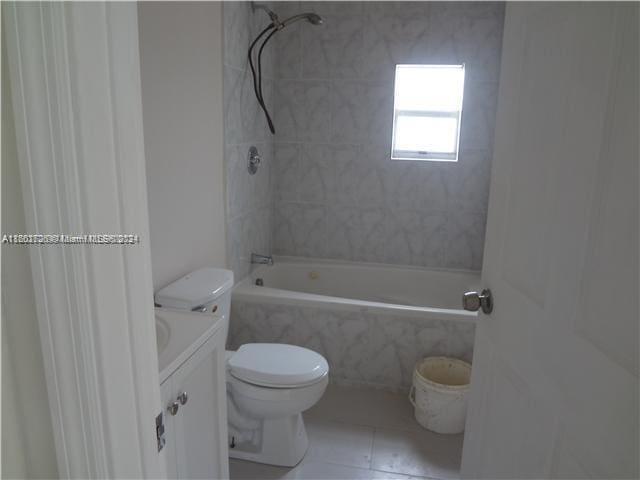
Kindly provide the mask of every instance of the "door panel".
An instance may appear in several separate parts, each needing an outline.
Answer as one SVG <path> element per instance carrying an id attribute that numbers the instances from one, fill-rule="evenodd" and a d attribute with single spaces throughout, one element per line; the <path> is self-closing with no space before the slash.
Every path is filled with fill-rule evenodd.
<path id="1" fill-rule="evenodd" d="M 609 477 L 632 478 L 638 477 L 638 130 L 638 4 L 550 4 L 509 4 L 507 9 L 483 279 L 483 286 L 493 289 L 495 312 L 479 317 L 462 471 L 466 477 Z"/>

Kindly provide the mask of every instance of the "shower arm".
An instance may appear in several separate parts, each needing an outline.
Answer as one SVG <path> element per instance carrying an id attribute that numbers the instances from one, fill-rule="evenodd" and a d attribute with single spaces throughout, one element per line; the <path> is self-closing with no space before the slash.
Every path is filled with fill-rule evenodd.
<path id="1" fill-rule="evenodd" d="M 252 1 L 251 4 L 252 11 L 254 14 L 256 10 L 261 10 L 265 11 L 268 15 L 274 26 L 278 29 L 284 28 L 279 20 L 278 15 L 270 9 L 264 4 Z"/>

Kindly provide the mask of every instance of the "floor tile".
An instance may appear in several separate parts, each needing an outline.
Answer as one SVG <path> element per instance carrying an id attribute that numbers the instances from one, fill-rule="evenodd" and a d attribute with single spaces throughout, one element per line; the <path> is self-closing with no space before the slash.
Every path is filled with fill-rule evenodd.
<path id="1" fill-rule="evenodd" d="M 230 478 L 233 480 L 267 480 L 287 478 L 286 475 L 290 473 L 291 469 L 283 467 L 278 467 L 247 461 L 229 458 L 229 464 Z"/>
<path id="2" fill-rule="evenodd" d="M 305 458 L 299 465 L 293 468 L 275 467 L 242 460 L 230 459 L 230 479 L 235 480 L 274 480 L 278 479 L 285 480 L 294 479 L 317 480 L 377 480 L 381 479 L 394 480 L 418 479 L 423 477 L 415 477 L 399 474 L 345 466 Z"/>
<path id="3" fill-rule="evenodd" d="M 309 450 L 300 464 L 293 468 L 276 467 L 232 459 L 230 463 L 230 472 L 232 480 L 249 479 L 311 479 L 318 480 L 341 479 L 445 479 L 458 478 L 463 435 L 440 435 L 425 430 L 414 420 L 412 408 L 404 395 L 391 393 L 383 390 L 330 385 L 320 402 L 304 414 L 309 440 Z"/>
<path id="4" fill-rule="evenodd" d="M 459 471 L 463 436 L 459 435 L 440 435 L 427 431 L 416 433 L 397 430 L 387 430 L 377 429 L 374 436 L 374 444 L 371 468 L 383 471 L 441 479 L 459 478 Z"/>
<path id="5" fill-rule="evenodd" d="M 427 479 L 427 477 L 413 476 L 400 474 L 396 473 L 371 470 L 372 474 L 371 479 L 374 480 L 382 479 L 389 480 L 407 480 L 411 479 L 416 480 L 434 480 L 432 479 Z"/>
<path id="6" fill-rule="evenodd" d="M 373 443 L 374 429 L 370 427 L 310 419 L 306 423 L 307 432 L 309 439 L 309 449 L 306 455 L 306 459 L 314 459 L 326 462 L 348 466 L 366 468 L 370 467 Z"/>
<path id="7" fill-rule="evenodd" d="M 420 478 L 386 472 L 376 471 L 316 461 L 304 461 L 284 478 L 290 479 L 323 480 L 372 480 L 377 479 L 399 480 Z"/>
<path id="8" fill-rule="evenodd" d="M 318 461 L 311 460 L 309 461 L 303 461 L 295 470 L 291 472 L 291 476 L 286 478 L 324 480 L 345 479 L 373 479 L 371 470 L 351 467 Z"/>
<path id="9" fill-rule="evenodd" d="M 377 389 L 357 387 L 346 387 L 331 384 L 327 389 L 321 400 L 311 409 L 304 413 L 304 418 L 312 418 L 382 428 L 391 428 L 419 432 L 424 429 L 415 420 L 413 416 L 413 408 L 405 395 Z"/>

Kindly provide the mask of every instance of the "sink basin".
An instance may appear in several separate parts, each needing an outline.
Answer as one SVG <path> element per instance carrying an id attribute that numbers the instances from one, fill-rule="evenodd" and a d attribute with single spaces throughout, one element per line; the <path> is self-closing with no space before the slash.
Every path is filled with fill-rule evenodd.
<path id="1" fill-rule="evenodd" d="M 225 325 L 224 317 L 209 314 L 160 308 L 155 307 L 156 338 L 158 353 L 158 365 L 160 372 L 160 379 L 161 383 L 211 337 L 215 333 Z"/>
<path id="2" fill-rule="evenodd" d="M 156 337 L 158 354 L 160 355 L 164 351 L 168 344 L 170 331 L 169 327 L 165 320 L 156 315 Z"/>

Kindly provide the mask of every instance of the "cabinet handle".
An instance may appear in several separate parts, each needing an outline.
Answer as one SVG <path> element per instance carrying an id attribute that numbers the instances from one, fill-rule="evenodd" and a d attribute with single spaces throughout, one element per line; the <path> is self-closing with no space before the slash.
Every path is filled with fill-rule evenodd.
<path id="1" fill-rule="evenodd" d="M 180 404 L 176 401 L 175 401 L 168 406 L 168 412 L 173 416 L 175 416 L 178 412 Z"/>
<path id="2" fill-rule="evenodd" d="M 184 405 L 187 403 L 188 399 L 188 395 L 186 391 L 185 391 L 178 395 L 177 400 L 181 403 L 179 404 Z"/>

